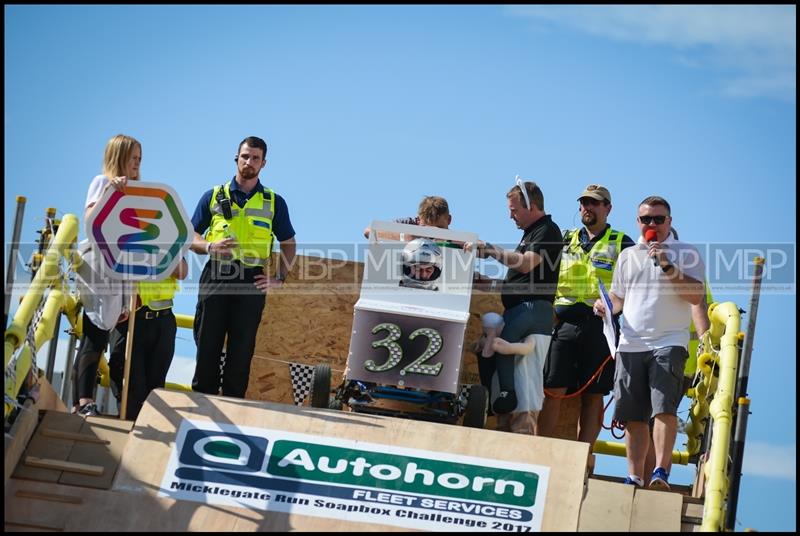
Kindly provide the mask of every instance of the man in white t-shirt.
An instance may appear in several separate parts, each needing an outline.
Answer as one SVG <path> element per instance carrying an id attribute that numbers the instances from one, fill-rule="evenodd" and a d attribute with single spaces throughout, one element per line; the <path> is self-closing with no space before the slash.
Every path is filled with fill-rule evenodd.
<path id="1" fill-rule="evenodd" d="M 625 483 L 643 486 L 642 475 L 649 444 L 649 419 L 654 418 L 653 435 L 657 465 L 650 478 L 650 488 L 667 490 L 672 452 L 677 433 L 677 410 L 682 394 L 683 369 L 688 356 L 689 328 L 691 320 L 691 306 L 700 302 L 704 296 L 704 265 L 697 248 L 670 237 L 671 220 L 669 203 L 661 197 L 651 195 L 640 203 L 637 218 L 641 233 L 637 246 L 626 248 L 620 255 L 614 271 L 610 295 L 614 314 L 622 312 L 624 317 L 616 361 L 614 388 L 616 420 L 625 422 L 627 455 L 629 474 Z M 594 307 L 596 313 L 601 315 L 605 312 L 602 300 L 597 300 Z"/>

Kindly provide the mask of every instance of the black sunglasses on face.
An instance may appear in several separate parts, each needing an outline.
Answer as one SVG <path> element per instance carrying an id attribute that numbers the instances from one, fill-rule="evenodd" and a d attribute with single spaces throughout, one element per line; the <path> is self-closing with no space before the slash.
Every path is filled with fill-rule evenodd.
<path id="1" fill-rule="evenodd" d="M 649 216 L 639 216 L 639 220 L 642 224 L 646 225 L 650 225 L 651 223 L 655 223 L 656 225 L 660 225 L 665 223 L 667 216 L 663 215 Z"/>

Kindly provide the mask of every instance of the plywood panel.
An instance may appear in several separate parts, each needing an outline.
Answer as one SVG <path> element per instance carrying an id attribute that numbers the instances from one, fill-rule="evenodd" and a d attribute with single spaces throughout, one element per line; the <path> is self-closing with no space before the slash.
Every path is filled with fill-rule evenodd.
<path id="1" fill-rule="evenodd" d="M 634 486 L 598 480 L 589 478 L 587 485 L 587 493 L 582 502 L 578 530 L 582 532 L 629 532 L 634 493 Z"/>
<path id="2" fill-rule="evenodd" d="M 583 483 L 584 461 L 588 452 L 588 444 L 385 417 L 312 409 L 279 404 L 222 398 L 191 393 L 154 390 L 147 400 L 123 455 L 123 462 L 112 490 L 148 496 L 147 502 L 155 500 L 155 490 L 161 483 L 174 442 L 175 432 L 183 418 L 187 418 L 354 440 L 440 452 L 445 460 L 448 453 L 549 466 L 551 470 L 543 520 L 543 530 L 577 530 Z M 185 530 L 197 516 L 206 516 L 202 527 L 228 523 L 214 516 L 239 515 L 237 523 L 249 528 L 257 521 L 259 530 L 307 530 L 322 529 L 340 531 L 369 529 L 370 527 L 343 519 L 321 519 L 298 515 L 278 516 L 268 515 L 269 519 L 249 521 L 256 512 L 236 508 L 204 507 L 185 501 L 168 501 L 164 499 L 157 502 L 170 508 L 169 523 L 159 530 Z M 127 509 L 105 516 L 113 520 L 117 527 L 128 527 L 129 505 Z M 100 525 L 93 525 L 93 530 L 101 529 Z"/>
<path id="3" fill-rule="evenodd" d="M 6 483 L 17 466 L 33 434 L 38 423 L 39 413 L 35 404 L 30 399 L 25 401 L 24 406 L 20 408 L 10 429 L 4 436 L 4 480 Z"/>
<path id="4" fill-rule="evenodd" d="M 28 530 L 38 527 L 68 532 L 98 531 L 107 532 L 133 531 L 150 532 L 221 532 L 244 531 L 282 532 L 297 530 L 327 532 L 330 526 L 330 520 L 323 518 L 305 518 L 298 521 L 288 514 L 272 513 L 267 516 L 262 512 L 250 511 L 239 508 L 215 505 L 211 506 L 121 491 L 113 491 L 11 479 L 5 491 L 6 530 Z M 385 531 L 399 531 L 404 529 L 368 524 L 359 525 L 358 530 Z M 72 498 L 70 503 L 33 498 L 29 495 L 45 496 L 49 494 Z"/>
<path id="5" fill-rule="evenodd" d="M 67 409 L 60 397 L 54 390 L 45 377 L 41 377 L 38 379 L 39 387 L 39 399 L 37 403 L 38 410 L 53 410 L 66 413 Z"/>
<path id="6" fill-rule="evenodd" d="M 104 470 L 101 475 L 95 476 L 60 470 L 56 466 L 49 468 L 20 464 L 12 476 L 18 478 L 96 487 L 108 489 L 119 465 L 124 445 L 128 439 L 128 434 L 134 423 L 107 417 L 84 417 L 53 411 L 47 411 L 26 449 L 24 456 L 100 467 Z M 81 437 L 92 438 L 95 442 L 72 439 Z"/>
<path id="7" fill-rule="evenodd" d="M 82 425 L 80 433 L 85 436 L 93 437 L 107 441 L 107 444 L 76 441 L 68 458 L 70 462 L 91 464 L 103 467 L 103 474 L 99 476 L 91 476 L 64 472 L 58 483 L 109 489 L 120 462 L 125 445 L 129 438 L 129 432 L 133 426 L 133 422 L 105 417 L 87 417 Z"/>
<path id="8" fill-rule="evenodd" d="M 71 433 L 79 433 L 84 421 L 83 417 L 76 415 L 71 415 L 55 411 L 46 411 L 37 429 L 25 451 L 25 456 L 29 456 L 66 461 L 75 443 L 73 440 L 63 439 L 43 436 L 39 431 L 44 428 Z M 62 472 L 54 470 L 27 466 L 19 464 L 12 477 L 53 482 L 57 482 Z"/>
<path id="9" fill-rule="evenodd" d="M 683 503 L 683 496 L 678 493 L 641 489 L 637 489 L 634 496 L 630 532 L 679 532 L 681 528 L 681 519 Z"/>

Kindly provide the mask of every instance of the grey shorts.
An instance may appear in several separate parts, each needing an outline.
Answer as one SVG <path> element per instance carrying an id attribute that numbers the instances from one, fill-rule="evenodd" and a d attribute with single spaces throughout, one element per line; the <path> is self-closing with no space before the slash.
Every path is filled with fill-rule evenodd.
<path id="1" fill-rule="evenodd" d="M 614 385 L 615 412 L 613 417 L 619 421 L 647 422 L 650 418 L 662 413 L 676 415 L 683 392 L 683 372 L 688 353 L 684 347 L 672 346 L 644 352 L 617 352 Z"/>

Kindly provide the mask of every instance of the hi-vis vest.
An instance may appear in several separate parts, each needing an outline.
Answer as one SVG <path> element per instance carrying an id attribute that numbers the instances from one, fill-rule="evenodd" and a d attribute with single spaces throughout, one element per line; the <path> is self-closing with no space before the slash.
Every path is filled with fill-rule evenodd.
<path id="1" fill-rule="evenodd" d="M 555 306 L 564 305 L 570 305 L 581 302 L 585 303 L 591 307 L 599 296 L 598 278 L 602 281 L 608 291 L 610 290 L 613 270 L 620 252 L 624 233 L 608 228 L 606 232 L 593 246 L 587 254 L 581 247 L 579 237 L 579 230 L 570 231 L 565 238 L 569 237 L 569 241 L 562 253 L 555 302 Z"/>
<path id="2" fill-rule="evenodd" d="M 142 305 L 147 307 L 151 310 L 155 311 L 167 309 L 173 306 L 173 299 L 178 287 L 177 279 L 171 276 L 163 280 L 154 282 L 144 281 L 138 282 L 138 292 Z"/>
<path id="3" fill-rule="evenodd" d="M 226 224 L 234 234 L 239 246 L 234 250 L 233 259 L 241 261 L 246 266 L 264 266 L 272 250 L 273 236 L 272 226 L 275 206 L 275 194 L 271 189 L 264 187 L 264 191 L 255 193 L 246 203 L 243 209 L 232 203 L 231 208 L 232 217 L 229 221 L 225 219 L 222 208 L 217 200 L 218 193 L 222 187 L 225 197 L 230 199 L 230 183 L 214 187 L 211 198 L 210 209 L 212 216 L 211 223 L 204 239 L 210 242 L 216 242 L 225 238 L 224 228 Z"/>

